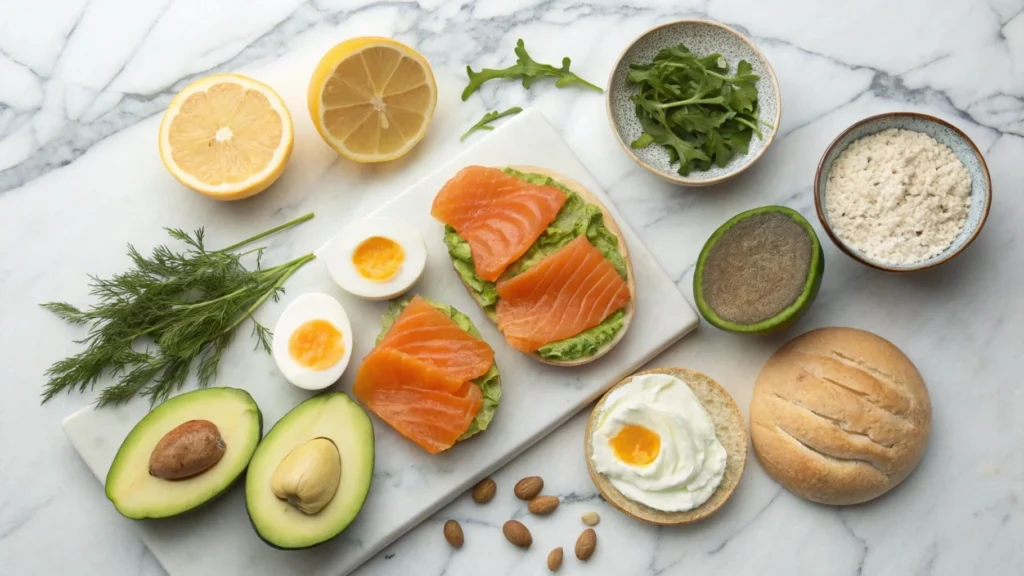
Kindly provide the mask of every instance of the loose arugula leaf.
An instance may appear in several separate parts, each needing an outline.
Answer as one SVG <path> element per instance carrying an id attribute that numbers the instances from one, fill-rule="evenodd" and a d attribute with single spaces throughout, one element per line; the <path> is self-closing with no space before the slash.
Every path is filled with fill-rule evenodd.
<path id="1" fill-rule="evenodd" d="M 478 72 L 473 71 L 471 67 L 467 66 L 467 73 L 469 82 L 461 97 L 464 102 L 487 81 L 500 78 L 511 79 L 521 78 L 523 87 L 527 89 L 539 78 L 548 77 L 556 78 L 555 86 L 562 88 L 576 84 L 598 91 L 603 92 L 601 88 L 581 78 L 569 70 L 571 61 L 568 57 L 563 58 L 561 68 L 557 68 L 552 65 L 539 63 L 533 60 L 526 51 L 523 39 L 519 39 L 514 51 L 517 57 L 517 63 L 504 69 L 482 69 Z"/>
<path id="2" fill-rule="evenodd" d="M 523 111 L 521 107 L 513 107 L 499 113 L 498 111 L 490 111 L 484 114 L 482 118 L 460 137 L 460 141 L 464 141 L 469 135 L 479 130 L 494 130 L 493 126 L 488 125 L 493 121 L 503 117 L 515 115 Z"/>
<path id="3" fill-rule="evenodd" d="M 628 81 L 639 86 L 639 92 L 632 97 L 638 119 L 643 129 L 642 135 L 631 143 L 632 148 L 642 148 L 651 144 L 658 144 L 664 147 L 673 163 L 679 162 L 678 172 L 684 176 L 695 170 L 708 170 L 712 164 L 723 167 L 738 154 L 747 153 L 752 135 L 764 138 L 759 126 L 773 127 L 759 118 L 756 85 L 759 78 L 748 61 L 740 61 L 731 77 L 729 63 L 718 53 L 699 57 L 681 44 L 663 49 L 648 63 L 635 63 L 630 66 Z"/>

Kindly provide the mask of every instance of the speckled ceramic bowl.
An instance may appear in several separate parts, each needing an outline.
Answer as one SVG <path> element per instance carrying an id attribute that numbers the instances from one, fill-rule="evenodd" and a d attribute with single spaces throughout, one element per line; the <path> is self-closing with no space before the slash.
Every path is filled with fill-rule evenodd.
<path id="1" fill-rule="evenodd" d="M 736 30 L 715 22 L 706 20 L 681 20 L 660 25 L 645 32 L 632 42 L 620 56 L 610 76 L 606 92 L 607 109 L 612 128 L 626 153 L 641 166 L 667 181 L 686 186 L 706 186 L 719 183 L 742 172 L 756 162 L 772 143 L 781 121 L 781 99 L 776 77 L 766 58 L 754 44 Z M 641 149 L 632 149 L 629 144 L 641 135 L 642 130 L 635 113 L 635 106 L 630 97 L 639 90 L 627 80 L 630 64 L 650 62 L 660 50 L 681 43 L 697 55 L 721 53 L 733 72 L 741 59 L 748 61 L 760 79 L 757 83 L 759 116 L 774 128 L 761 127 L 764 139 L 753 136 L 747 154 L 734 156 L 724 168 L 714 166 L 709 170 L 682 176 L 677 172 L 678 164 L 671 164 L 667 153 L 661 146 L 653 144 Z"/>
<path id="2" fill-rule="evenodd" d="M 861 263 L 880 270 L 895 272 L 913 272 L 932 268 L 953 259 L 970 245 L 983 228 L 989 214 L 992 197 L 991 178 L 982 153 L 966 134 L 948 122 L 926 114 L 907 112 L 893 112 L 873 116 L 860 121 L 845 130 L 829 145 L 819 163 L 815 177 L 814 191 L 816 211 L 824 229 L 835 244 L 845 253 Z M 826 183 L 833 164 L 841 153 L 855 141 L 866 136 L 892 128 L 909 130 L 927 134 L 950 149 L 966 168 L 971 178 L 971 203 L 964 228 L 945 251 L 931 258 L 912 264 L 892 264 L 874 259 L 844 242 L 834 231 L 826 209 Z"/>

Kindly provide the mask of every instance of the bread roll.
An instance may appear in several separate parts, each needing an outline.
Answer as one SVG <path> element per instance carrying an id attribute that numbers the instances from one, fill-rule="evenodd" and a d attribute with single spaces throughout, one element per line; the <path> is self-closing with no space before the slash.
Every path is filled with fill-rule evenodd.
<path id="1" fill-rule="evenodd" d="M 750 414 L 752 440 L 756 455 L 767 472 L 784 487 L 803 498 L 824 504 L 843 505 L 862 503 L 882 495 L 903 481 L 915 469 L 923 454 L 930 431 L 931 409 L 927 388 L 915 366 L 896 346 L 877 335 L 850 328 L 823 328 L 803 334 L 779 349 L 763 367 L 754 388 Z"/>

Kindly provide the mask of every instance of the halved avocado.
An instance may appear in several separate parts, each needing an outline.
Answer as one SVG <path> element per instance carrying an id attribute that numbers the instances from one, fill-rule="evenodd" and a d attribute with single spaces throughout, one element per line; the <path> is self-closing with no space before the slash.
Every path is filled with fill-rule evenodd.
<path id="1" fill-rule="evenodd" d="M 694 297 L 700 313 L 711 324 L 726 331 L 751 334 L 766 334 L 784 329 L 801 317 L 814 301 L 822 281 L 824 270 L 824 255 L 814 228 L 797 212 L 784 206 L 765 206 L 738 214 L 719 227 L 709 238 L 700 253 L 693 280 Z"/>
<path id="2" fill-rule="evenodd" d="M 282 417 L 267 434 L 252 457 L 246 479 L 246 506 L 252 524 L 260 538 L 270 545 L 282 549 L 308 548 L 334 538 L 348 527 L 361 510 L 370 489 L 374 466 L 374 436 L 371 420 L 363 410 L 343 392 L 321 393 L 300 404 Z M 323 457 L 331 459 L 340 457 L 340 477 L 322 481 L 317 476 L 327 469 L 324 475 L 337 473 L 337 465 L 322 465 L 316 461 L 321 450 L 309 450 L 307 444 L 318 439 L 328 439 L 338 454 L 329 453 Z M 313 493 L 318 501 L 315 514 L 300 510 L 301 496 L 287 500 L 274 493 L 280 489 L 282 475 L 291 477 L 290 491 Z M 285 467 L 300 465 L 306 469 L 279 470 L 286 459 Z M 329 443 L 317 442 L 314 447 L 325 447 L 331 452 Z M 325 490 L 330 499 L 323 505 Z"/>
<path id="3" fill-rule="evenodd" d="M 262 415 L 254 400 L 246 391 L 232 388 L 208 388 L 193 391 L 171 398 L 148 413 L 131 431 L 122 444 L 108 472 L 105 483 L 106 495 L 122 515 L 132 519 L 163 518 L 187 512 L 211 501 L 225 492 L 244 472 L 262 436 Z M 168 433 L 185 423 L 193 420 L 205 420 L 217 427 L 224 453 L 213 465 L 198 474 L 180 479 L 165 479 L 151 474 L 151 457 L 155 447 Z"/>

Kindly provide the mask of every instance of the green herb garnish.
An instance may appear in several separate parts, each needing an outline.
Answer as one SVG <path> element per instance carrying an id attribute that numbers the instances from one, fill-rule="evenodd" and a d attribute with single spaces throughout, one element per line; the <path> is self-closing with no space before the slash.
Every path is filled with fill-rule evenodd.
<path id="1" fill-rule="evenodd" d="M 250 318 L 258 346 L 270 353 L 272 332 L 251 316 L 270 297 L 276 301 L 284 291 L 283 284 L 297 270 L 316 257 L 311 253 L 272 268 L 261 268 L 262 247 L 239 252 L 241 248 L 267 236 L 314 218 L 311 213 L 222 249 L 209 252 L 204 245 L 204 231 L 201 227 L 191 235 L 180 229 L 165 228 L 170 236 L 188 246 L 184 252 L 176 252 L 165 245 L 157 246 L 147 259 L 129 243 L 128 254 L 135 266 L 129 271 L 105 279 L 91 277 L 92 294 L 101 302 L 84 310 L 66 303 L 52 302 L 41 305 L 70 323 L 91 323 L 89 333 L 82 341 L 87 349 L 53 364 L 47 372 L 43 403 L 62 391 L 91 389 L 102 375 L 108 372 L 119 380 L 103 390 L 97 401 L 100 406 L 127 401 L 140 391 L 155 406 L 184 384 L 194 360 L 198 360 L 197 375 L 199 387 L 207 387 L 216 376 L 220 359 L 233 338 L 235 328 Z M 248 270 L 240 260 L 255 253 L 255 270 Z"/>
<path id="2" fill-rule="evenodd" d="M 523 40 L 519 39 L 514 51 L 517 57 L 517 63 L 504 69 L 482 69 L 478 72 L 474 72 L 471 67 L 467 66 L 469 81 L 461 96 L 464 102 L 487 81 L 500 78 L 511 79 L 522 78 L 523 87 L 529 89 L 533 82 L 542 77 L 556 77 L 555 85 L 560 88 L 576 84 L 601 92 L 601 88 L 581 78 L 569 71 L 571 60 L 567 57 L 563 58 L 561 68 L 557 68 L 552 65 L 538 63 L 529 56 L 525 48 Z"/>
<path id="3" fill-rule="evenodd" d="M 493 130 L 495 127 L 488 125 L 492 122 L 503 117 L 515 115 L 523 111 L 521 107 L 513 107 L 499 113 L 498 111 L 490 111 L 484 114 L 482 118 L 460 137 L 460 141 L 464 140 L 473 133 L 479 130 Z"/>
<path id="4" fill-rule="evenodd" d="M 740 60 L 734 76 L 729 76 L 729 65 L 719 53 L 698 57 L 681 44 L 660 50 L 650 64 L 631 64 L 627 80 L 639 85 L 640 91 L 631 97 L 644 133 L 630 144 L 632 148 L 641 148 L 658 143 L 668 151 L 671 162 L 680 162 L 678 173 L 684 176 L 695 170 L 708 170 L 713 163 L 722 168 L 736 155 L 747 153 L 752 134 L 763 137 L 758 124 L 773 128 L 758 117 L 758 96 L 756 86 L 760 76 L 753 74 L 750 62 Z"/>

